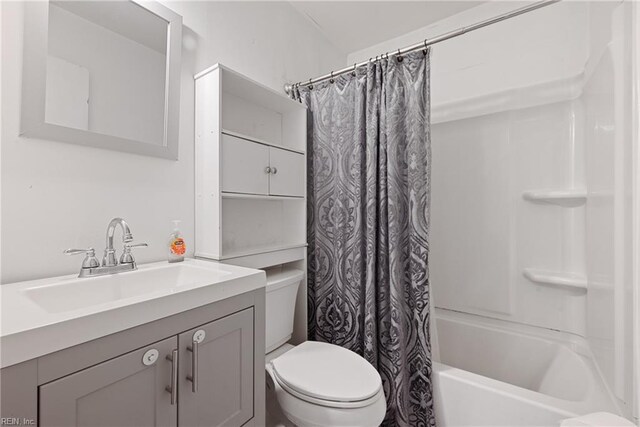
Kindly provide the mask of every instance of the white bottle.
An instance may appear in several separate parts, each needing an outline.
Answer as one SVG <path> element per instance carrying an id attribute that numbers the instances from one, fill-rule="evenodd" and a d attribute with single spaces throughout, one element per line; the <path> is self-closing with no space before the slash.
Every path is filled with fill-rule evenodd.
<path id="1" fill-rule="evenodd" d="M 169 247 L 168 262 L 180 262 L 184 260 L 184 255 L 186 251 L 186 245 L 179 228 L 180 220 L 173 220 L 174 228 L 173 232 L 170 235 L 169 243 Z"/>

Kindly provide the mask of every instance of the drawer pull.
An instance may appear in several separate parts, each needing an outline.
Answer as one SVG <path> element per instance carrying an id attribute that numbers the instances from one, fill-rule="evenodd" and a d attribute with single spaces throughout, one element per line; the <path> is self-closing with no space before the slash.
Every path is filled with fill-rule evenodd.
<path id="1" fill-rule="evenodd" d="M 194 340 L 191 347 L 187 347 L 187 350 L 191 352 L 192 360 L 192 371 L 191 375 L 187 376 L 187 380 L 192 382 L 192 393 L 196 393 L 198 389 L 198 348 L 199 344 L 198 341 Z"/>
<path id="2" fill-rule="evenodd" d="M 198 345 L 203 342 L 206 336 L 205 330 L 199 329 L 193 334 L 192 339 L 192 346 L 186 349 L 192 353 L 192 372 L 190 376 L 187 376 L 187 380 L 192 382 L 192 392 L 196 393 L 198 389 Z"/>
<path id="3" fill-rule="evenodd" d="M 178 370 L 178 350 L 174 349 L 171 355 L 167 355 L 166 359 L 172 362 L 171 375 L 171 385 L 166 387 L 165 390 L 171 394 L 171 404 L 175 405 L 177 401 L 177 392 Z"/>

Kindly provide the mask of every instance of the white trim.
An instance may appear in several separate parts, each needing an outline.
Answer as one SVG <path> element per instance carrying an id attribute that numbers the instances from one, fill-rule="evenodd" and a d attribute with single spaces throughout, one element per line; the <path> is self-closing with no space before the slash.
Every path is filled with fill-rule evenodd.
<path id="1" fill-rule="evenodd" d="M 431 113 L 432 124 L 443 123 L 507 111 L 511 111 L 575 99 L 579 98 L 589 77 L 587 69 L 576 75 L 551 81 L 540 83 L 525 87 L 517 87 L 467 98 L 459 99 L 445 103 L 433 104 Z"/>
<path id="2" fill-rule="evenodd" d="M 638 41 L 640 36 L 640 7 L 637 2 L 632 2 L 632 63 L 631 67 L 632 93 L 632 224 L 632 261 L 633 305 L 632 309 L 633 327 L 633 387 L 634 393 L 632 407 L 632 414 L 637 424 L 640 414 L 640 145 L 640 45 Z"/>

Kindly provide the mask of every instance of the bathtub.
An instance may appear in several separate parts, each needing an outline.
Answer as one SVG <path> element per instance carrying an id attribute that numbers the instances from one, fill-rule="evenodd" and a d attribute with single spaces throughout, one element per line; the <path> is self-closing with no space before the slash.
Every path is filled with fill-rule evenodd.
<path id="1" fill-rule="evenodd" d="M 558 426 L 562 420 L 592 412 L 604 411 L 621 414 L 606 388 L 592 359 L 586 342 L 579 337 L 555 331 L 436 308 L 436 325 L 439 362 L 433 365 L 434 397 L 438 426 Z"/>

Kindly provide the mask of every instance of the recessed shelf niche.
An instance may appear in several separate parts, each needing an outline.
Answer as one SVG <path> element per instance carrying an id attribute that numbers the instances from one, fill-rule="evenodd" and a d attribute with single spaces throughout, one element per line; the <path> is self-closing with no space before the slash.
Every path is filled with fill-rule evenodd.
<path id="1" fill-rule="evenodd" d="M 523 273 L 524 277 L 535 283 L 564 289 L 581 293 L 587 293 L 587 278 L 584 276 L 579 274 L 563 272 L 549 271 L 531 268 L 524 268 Z"/>
<path id="2" fill-rule="evenodd" d="M 587 193 L 585 189 L 570 189 L 566 190 L 531 190 L 523 192 L 523 199 L 536 203 L 541 203 L 552 204 L 565 207 L 575 207 L 583 205 L 586 203 Z"/>

